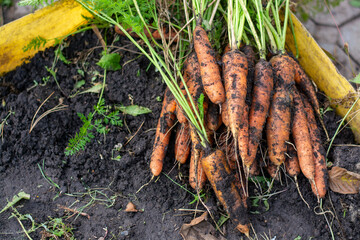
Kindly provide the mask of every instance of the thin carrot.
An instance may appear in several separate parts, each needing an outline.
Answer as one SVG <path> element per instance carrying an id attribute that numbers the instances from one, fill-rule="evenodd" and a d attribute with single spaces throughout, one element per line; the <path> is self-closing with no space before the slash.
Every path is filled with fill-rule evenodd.
<path id="1" fill-rule="evenodd" d="M 165 157 L 170 138 L 171 132 L 170 130 L 174 123 L 175 119 L 175 114 L 174 114 L 176 107 L 176 102 L 172 94 L 168 88 L 165 91 L 163 103 L 162 108 L 158 122 L 156 130 L 155 141 L 153 147 L 153 151 L 151 157 L 150 163 L 150 167 L 151 171 L 154 176 L 158 176 L 161 172 L 163 167 L 163 161 Z"/>
<path id="2" fill-rule="evenodd" d="M 233 138 L 230 132 L 229 132 L 226 127 L 222 132 L 219 138 L 219 149 L 223 151 L 225 154 L 227 162 L 230 168 L 230 169 L 235 170 L 237 169 L 236 164 L 236 158 L 234 142 Z"/>
<path id="3" fill-rule="evenodd" d="M 228 110 L 227 101 L 225 101 L 225 102 L 221 104 L 221 109 L 222 109 L 221 113 L 221 117 L 222 121 L 226 127 L 229 127 L 229 121 Z"/>
<path id="4" fill-rule="evenodd" d="M 275 165 L 272 161 L 267 161 L 267 164 L 266 169 L 270 176 L 272 178 L 278 181 L 279 181 L 280 177 L 279 176 L 279 170 L 280 166 Z"/>
<path id="5" fill-rule="evenodd" d="M 220 70 L 218 65 L 216 61 L 216 56 L 214 51 L 212 48 L 209 40 L 205 30 L 201 26 L 197 25 L 194 30 L 193 37 L 194 35 L 194 46 L 198 60 L 200 65 L 201 77 L 204 89 L 211 102 L 218 104 L 225 102 L 225 92 L 221 80 Z"/>
<path id="6" fill-rule="evenodd" d="M 176 116 L 179 122 L 179 123 L 183 124 L 187 122 L 187 119 L 180 104 L 177 104 L 176 107 Z M 183 95 L 186 96 L 187 96 L 187 94 L 184 85 L 182 81 L 180 81 L 179 86 Z M 184 71 L 183 76 L 185 83 L 187 83 L 188 85 L 189 79 L 189 75 L 187 71 Z"/>
<path id="7" fill-rule="evenodd" d="M 264 126 L 269 112 L 271 95 L 273 88 L 273 72 L 270 63 L 265 60 L 260 59 L 255 68 L 255 75 L 253 93 L 253 98 L 249 115 L 249 154 L 248 165 L 252 163 L 255 159 L 259 143 L 261 139 Z"/>
<path id="8" fill-rule="evenodd" d="M 321 143 L 321 136 L 320 131 L 317 125 L 313 109 L 308 101 L 305 96 L 302 96 L 304 106 L 306 113 L 309 126 L 310 133 L 310 137 L 312 142 L 315 167 L 315 181 L 316 189 L 313 183 L 312 186 L 312 192 L 320 198 L 324 198 L 326 194 L 328 185 L 328 172 L 326 164 L 326 160 L 325 156 L 326 156 L 325 150 Z"/>
<path id="9" fill-rule="evenodd" d="M 294 108 L 294 116 L 292 128 L 292 133 L 297 150 L 297 154 L 299 162 L 300 168 L 305 177 L 309 179 L 311 182 L 314 181 L 315 175 L 315 169 L 312 144 L 308 127 L 308 122 L 302 101 L 298 92 L 295 88 L 293 92 Z"/>
<path id="10" fill-rule="evenodd" d="M 251 176 L 258 176 L 260 174 L 260 170 L 259 163 L 257 159 L 255 159 L 248 168 L 248 172 L 250 175 Z"/>
<path id="11" fill-rule="evenodd" d="M 175 155 L 175 159 L 182 164 L 184 164 L 187 160 L 189 156 L 191 147 L 191 143 L 190 132 L 189 124 L 187 122 L 183 124 L 179 124 L 178 127 L 176 135 L 175 146 L 174 151 Z"/>
<path id="12" fill-rule="evenodd" d="M 218 149 L 206 155 L 201 159 L 202 165 L 205 172 L 218 199 L 230 216 L 232 220 L 236 225 L 238 230 L 243 233 L 247 236 L 249 236 L 249 221 L 246 206 L 244 206 L 243 201 L 237 188 L 235 182 L 235 176 L 228 165 L 225 158 L 225 154 L 220 150 Z"/>
<path id="13" fill-rule="evenodd" d="M 252 164 L 246 164 L 250 161 L 248 160 L 249 154 L 248 155 L 249 144 L 249 107 L 246 103 L 245 105 L 242 118 L 242 123 L 240 126 L 238 138 L 238 147 L 240 154 L 242 160 L 245 165 L 249 167 Z M 250 169 L 246 169 L 246 173 L 248 173 L 248 170 Z"/>

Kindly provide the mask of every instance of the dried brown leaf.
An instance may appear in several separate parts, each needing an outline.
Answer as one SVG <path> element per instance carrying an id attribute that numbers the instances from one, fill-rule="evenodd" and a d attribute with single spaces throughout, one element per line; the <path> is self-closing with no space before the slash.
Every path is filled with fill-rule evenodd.
<path id="1" fill-rule="evenodd" d="M 334 166 L 329 172 L 329 185 L 331 190 L 338 193 L 345 194 L 355 194 L 359 193 L 360 185 L 360 174 L 355 173 L 347 170 L 343 168 Z"/>
<path id="2" fill-rule="evenodd" d="M 183 224 L 180 230 L 180 233 L 184 240 L 219 240 L 224 238 L 217 238 L 215 235 L 216 231 L 214 227 L 207 221 L 207 212 L 204 212 L 201 216 L 194 219 L 188 224 Z"/>

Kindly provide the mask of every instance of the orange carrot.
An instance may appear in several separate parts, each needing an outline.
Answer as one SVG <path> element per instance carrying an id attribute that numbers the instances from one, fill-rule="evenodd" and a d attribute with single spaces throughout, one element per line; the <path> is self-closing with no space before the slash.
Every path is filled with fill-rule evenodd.
<path id="1" fill-rule="evenodd" d="M 238 190 L 234 181 L 236 181 L 232 171 L 226 162 L 225 155 L 221 150 L 218 149 L 206 155 L 201 159 L 202 165 L 203 163 L 203 168 L 216 195 L 221 204 L 222 204 L 232 220 L 236 225 L 238 230 L 243 233 L 247 236 L 249 236 L 249 221 L 246 206 L 244 206 L 243 201 Z"/>
<path id="2" fill-rule="evenodd" d="M 215 52 L 212 48 L 206 32 L 200 25 L 196 26 L 193 34 L 194 38 L 194 46 L 196 53 L 200 66 L 201 77 L 204 89 L 211 102 L 218 104 L 225 102 L 225 92 L 221 80 L 220 70 L 218 65 L 217 65 Z"/>
<path id="3" fill-rule="evenodd" d="M 227 101 L 225 101 L 225 102 L 221 104 L 221 117 L 222 121 L 226 127 L 229 127 L 229 118 L 228 114 Z"/>
<path id="4" fill-rule="evenodd" d="M 279 176 L 280 172 L 279 171 L 280 166 L 275 165 L 272 161 L 267 161 L 267 164 L 266 169 L 270 176 L 272 178 L 278 181 L 279 181 L 280 177 Z"/>
<path id="5" fill-rule="evenodd" d="M 222 124 L 222 120 L 221 116 L 219 112 L 219 106 L 210 102 L 209 104 L 208 111 L 206 117 L 206 124 L 208 129 L 212 131 L 216 131 Z"/>
<path id="6" fill-rule="evenodd" d="M 230 133 L 230 132 L 227 131 L 227 128 L 225 128 L 225 129 L 221 134 L 218 143 L 219 141 L 219 147 L 225 154 L 227 162 L 230 168 L 230 169 L 235 170 L 237 169 L 236 162 L 236 158 L 234 142 L 233 138 Z"/>
<path id="7" fill-rule="evenodd" d="M 290 126 L 291 114 L 290 110 L 292 99 L 291 101 L 291 96 L 287 90 L 282 86 L 277 86 L 273 96 L 268 119 L 267 121 L 266 130 L 268 149 L 269 157 L 271 162 L 277 166 L 282 164 L 285 160 L 285 155 L 287 148 L 286 143 L 289 139 L 290 133 Z"/>
<path id="8" fill-rule="evenodd" d="M 326 160 L 325 156 L 326 156 L 325 150 L 321 143 L 321 136 L 320 131 L 317 125 L 313 109 L 308 101 L 305 96 L 302 97 L 307 117 L 311 141 L 312 141 L 314 161 L 315 165 L 315 181 L 316 189 L 313 183 L 312 185 L 312 189 L 315 195 L 317 195 L 320 199 L 325 197 L 328 185 L 328 173 L 326 164 Z"/>
<path id="9" fill-rule="evenodd" d="M 198 190 L 202 189 L 207 179 L 205 174 L 200 160 L 202 156 L 203 152 L 203 150 L 198 137 L 194 126 L 190 125 L 190 132 L 192 145 L 191 152 L 190 164 L 189 169 L 189 181 L 190 185 L 193 189 Z"/>
<path id="10" fill-rule="evenodd" d="M 245 102 L 247 91 L 247 73 L 248 69 L 247 60 L 244 54 L 237 50 L 232 50 L 223 55 L 223 76 L 225 85 L 227 106 L 227 110 L 229 125 L 230 130 L 235 140 L 235 144 L 237 147 L 237 142 L 239 139 L 240 129 L 244 129 L 244 116 Z M 240 155 L 245 162 L 248 155 L 248 150 L 245 145 L 242 145 L 243 148 L 239 149 L 240 151 Z"/>
<path id="11" fill-rule="evenodd" d="M 294 79 L 295 75 L 295 69 L 293 65 L 293 59 L 284 53 L 283 55 L 277 55 L 271 58 L 270 62 L 272 66 L 274 71 L 274 75 L 276 76 L 278 84 L 283 86 L 287 89 L 290 90 L 290 89 L 295 83 Z"/>
<path id="12" fill-rule="evenodd" d="M 176 116 L 179 122 L 179 123 L 183 124 L 187 122 L 187 119 L 180 104 L 177 104 L 176 107 Z M 179 86 L 183 95 L 186 96 L 187 96 L 187 94 L 184 85 L 182 81 L 180 81 L 179 84 Z M 184 71 L 183 76 L 185 83 L 188 84 L 189 80 L 189 75 L 187 71 Z"/>
<path id="13" fill-rule="evenodd" d="M 309 131 L 308 126 L 308 122 L 302 101 L 298 92 L 295 88 L 293 92 L 294 108 L 294 116 L 292 128 L 292 133 L 297 150 L 297 154 L 299 162 L 300 168 L 305 177 L 309 179 L 312 183 L 315 177 L 315 169 L 313 153 L 312 145 Z"/>
<path id="14" fill-rule="evenodd" d="M 190 153 L 191 146 L 190 131 L 189 125 L 186 121 L 186 123 L 178 125 L 177 133 L 176 134 L 175 147 L 174 151 L 175 155 L 175 159 L 182 164 L 184 164 L 188 158 Z"/>
<path id="15" fill-rule="evenodd" d="M 247 104 L 245 104 L 245 105 L 242 118 L 242 123 L 240 126 L 238 138 L 238 146 L 241 158 L 244 164 L 247 166 L 246 172 L 247 174 L 249 169 L 248 169 L 251 164 L 252 163 L 248 164 L 249 160 L 248 161 L 249 153 L 248 155 L 249 143 L 249 120 L 248 122 L 249 116 L 249 108 Z"/>
<path id="16" fill-rule="evenodd" d="M 150 168 L 153 175 L 157 176 L 161 173 L 163 165 L 163 161 L 165 157 L 170 138 L 171 131 L 170 130 L 174 123 L 175 119 L 175 114 L 174 114 L 176 106 L 176 102 L 172 94 L 168 88 L 165 91 L 163 103 L 162 108 L 158 122 L 156 130 L 155 141 L 153 147 L 153 151 L 151 157 L 150 164 Z"/>
<path id="17" fill-rule="evenodd" d="M 286 171 L 291 177 L 295 177 L 296 176 L 300 173 L 300 169 L 299 162 L 297 157 L 297 153 L 293 145 L 289 144 L 287 146 L 287 156 L 285 161 L 285 165 Z"/>
<path id="18" fill-rule="evenodd" d="M 248 164 L 250 164 L 255 160 L 257 151 L 262 135 L 263 130 L 269 111 L 271 95 L 273 88 L 273 72 L 270 63 L 262 59 L 261 58 L 255 67 L 255 75 L 253 93 L 253 98 L 249 115 L 249 155 Z"/>

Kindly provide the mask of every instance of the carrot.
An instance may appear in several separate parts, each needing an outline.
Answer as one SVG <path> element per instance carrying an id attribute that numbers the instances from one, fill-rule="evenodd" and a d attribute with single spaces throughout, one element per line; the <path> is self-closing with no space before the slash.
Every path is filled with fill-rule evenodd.
<path id="1" fill-rule="evenodd" d="M 286 172 L 292 177 L 298 176 L 299 172 L 300 174 L 300 169 L 299 162 L 297 157 L 297 153 L 293 145 L 289 144 L 287 146 L 287 156 L 285 162 L 285 164 Z"/>
<path id="2" fill-rule="evenodd" d="M 177 32 L 173 30 L 170 30 L 170 32 L 168 27 L 163 27 L 161 30 L 162 33 L 165 39 L 170 39 L 177 43 L 178 39 L 177 36 L 176 38 Z M 155 29 L 149 28 L 150 32 L 144 26 L 144 32 L 147 38 L 151 38 L 151 36 L 156 40 L 160 40 L 162 39 L 161 36 L 159 29 Z M 132 28 L 125 29 L 132 37 L 139 38 L 139 37 L 135 32 L 134 33 Z M 118 26 L 115 26 L 115 32 L 120 35 L 125 36 L 125 34 L 124 32 L 120 30 Z"/>
<path id="3" fill-rule="evenodd" d="M 253 49 L 250 45 L 245 45 L 239 49 L 245 54 L 248 64 L 247 84 L 247 92 L 246 101 L 249 106 L 251 105 L 252 94 L 252 90 L 254 82 L 255 61 L 255 57 L 256 55 Z"/>
<path id="4" fill-rule="evenodd" d="M 182 164 L 184 164 L 188 158 L 190 153 L 191 145 L 190 147 L 191 142 L 190 135 L 190 130 L 189 125 L 186 121 L 186 123 L 178 125 L 177 133 L 176 134 L 175 147 L 174 151 L 175 155 L 175 159 Z"/>
<path id="5" fill-rule="evenodd" d="M 258 161 L 255 159 L 248 168 L 248 173 L 252 176 L 258 176 L 260 174 L 260 170 Z"/>
<path id="6" fill-rule="evenodd" d="M 285 54 L 281 54 L 283 55 L 277 55 L 271 58 L 270 62 L 272 66 L 279 85 L 283 85 L 286 89 L 290 90 L 290 89 L 295 83 L 294 79 L 295 75 L 295 69 L 293 65 L 293 59 L 289 56 Z"/>
<path id="7" fill-rule="evenodd" d="M 227 110 L 229 126 L 231 132 L 235 140 L 235 144 L 237 147 L 237 142 L 239 139 L 240 130 L 244 130 L 246 126 L 244 124 L 244 118 L 245 100 L 247 92 L 247 78 L 248 66 L 246 57 L 243 53 L 238 50 L 232 50 L 223 55 L 223 76 L 225 85 L 227 106 Z M 246 148 L 246 144 L 242 144 L 240 151 L 240 155 L 245 162 L 248 154 L 248 149 Z"/>
<path id="8" fill-rule="evenodd" d="M 249 146 L 249 120 L 248 122 L 249 116 L 248 118 L 249 112 L 249 108 L 247 104 L 245 104 L 245 105 L 242 118 L 242 123 L 240 126 L 238 138 L 238 146 L 241 158 L 243 162 L 248 168 L 247 167 L 246 172 L 247 174 L 249 169 L 250 164 L 247 165 L 248 161 L 248 156 L 249 156 L 248 152 Z"/>
<path id="9" fill-rule="evenodd" d="M 260 59 L 255 68 L 255 75 L 253 93 L 253 98 L 249 115 L 249 151 L 248 166 L 255 160 L 258 147 L 259 143 L 261 139 L 264 126 L 269 112 L 271 95 L 273 88 L 273 74 L 272 69 L 270 63 L 265 60 Z"/>
<path id="10" fill-rule="evenodd" d="M 328 185 L 328 173 L 326 164 L 326 160 L 325 156 L 326 156 L 325 150 L 321 143 L 321 136 L 320 131 L 317 125 L 313 109 L 308 101 L 305 96 L 302 97 L 306 113 L 309 126 L 311 140 L 313 148 L 313 154 L 315 166 L 315 183 L 316 187 L 312 183 L 312 192 L 320 198 L 324 198 L 326 194 Z"/>
<path id="11" fill-rule="evenodd" d="M 197 25 L 194 30 L 193 37 L 194 35 L 194 46 L 196 53 L 200 66 L 201 77 L 204 89 L 211 102 L 218 104 L 225 102 L 225 92 L 221 80 L 220 70 L 218 65 L 217 65 L 215 52 L 212 48 L 209 40 L 205 30 L 201 26 Z"/>
<path id="12" fill-rule="evenodd" d="M 208 111 L 206 117 L 206 124 L 208 129 L 212 131 L 216 131 L 222 124 L 222 120 L 219 110 L 220 112 L 219 106 L 210 102 L 209 104 Z"/>
<path id="13" fill-rule="evenodd" d="M 295 68 L 295 79 L 294 77 L 295 82 L 306 95 L 310 100 L 311 103 L 315 110 L 316 114 L 320 117 L 320 108 L 318 100 L 316 96 L 316 94 L 314 86 L 309 78 L 303 69 L 298 62 L 294 59 L 292 59 L 294 68 Z"/>
<path id="14" fill-rule="evenodd" d="M 177 104 L 176 107 L 176 116 L 179 122 L 179 123 L 183 124 L 187 122 L 187 119 L 185 115 L 184 114 L 183 109 L 182 109 L 180 104 Z M 186 96 L 187 96 L 187 94 L 184 85 L 182 81 L 180 81 L 179 86 L 183 95 Z M 183 77 L 186 84 L 189 80 L 189 74 L 185 71 L 184 70 Z"/>
<path id="15" fill-rule="evenodd" d="M 150 164 L 150 168 L 153 175 L 157 176 L 161 173 L 163 165 L 163 161 L 165 157 L 170 138 L 171 132 L 170 130 L 174 123 L 175 119 L 175 114 L 174 114 L 176 106 L 176 102 L 172 94 L 168 88 L 165 91 L 163 103 L 162 108 L 158 122 L 156 130 L 155 141 L 153 147 L 153 151 L 151 157 Z"/>
<path id="16" fill-rule="evenodd" d="M 228 113 L 227 102 L 226 100 L 223 104 L 222 102 L 221 108 L 222 112 L 221 110 L 221 117 L 222 121 L 226 127 L 229 127 L 229 118 Z"/>
<path id="17" fill-rule="evenodd" d="M 207 179 L 205 174 L 200 160 L 202 156 L 203 152 L 202 147 L 201 145 L 194 126 L 190 125 L 190 133 L 192 145 L 191 150 L 191 154 L 189 170 L 189 181 L 190 185 L 193 189 L 198 190 L 202 189 Z"/>
<path id="18" fill-rule="evenodd" d="M 287 148 L 286 143 L 289 139 L 290 131 L 290 126 L 291 114 L 290 110 L 292 99 L 291 101 L 291 96 L 287 90 L 282 85 L 276 87 L 272 100 L 269 115 L 266 126 L 266 131 L 268 148 L 269 158 L 272 163 L 278 166 L 285 162 L 285 155 Z"/>
<path id="19" fill-rule="evenodd" d="M 234 142 L 233 138 L 231 135 L 227 130 L 227 128 L 224 129 L 226 130 L 222 132 L 219 139 L 219 147 L 225 154 L 228 165 L 229 165 L 230 169 L 235 170 L 237 169 L 236 164 L 236 158 Z"/>
<path id="20" fill-rule="evenodd" d="M 279 176 L 279 170 L 280 166 L 275 165 L 272 161 L 268 161 L 267 164 L 266 169 L 270 176 L 272 178 L 278 181 L 279 181 L 280 177 Z"/>
<path id="21" fill-rule="evenodd" d="M 302 101 L 298 92 L 295 88 L 293 92 L 294 106 L 294 116 L 292 128 L 292 133 L 297 150 L 297 154 L 301 171 L 311 182 L 314 181 L 315 175 L 315 169 L 313 153 L 312 145 L 309 131 L 308 126 L 308 122 Z"/>
<path id="22" fill-rule="evenodd" d="M 243 201 L 237 188 L 235 182 L 235 177 L 227 163 L 225 158 L 225 154 L 221 150 L 217 149 L 204 156 L 201 160 L 203 167 L 205 173 L 208 178 L 211 185 L 218 199 L 225 209 L 231 218 L 237 226 L 236 228 L 247 236 L 249 236 L 249 221 L 246 206 L 244 206 Z"/>

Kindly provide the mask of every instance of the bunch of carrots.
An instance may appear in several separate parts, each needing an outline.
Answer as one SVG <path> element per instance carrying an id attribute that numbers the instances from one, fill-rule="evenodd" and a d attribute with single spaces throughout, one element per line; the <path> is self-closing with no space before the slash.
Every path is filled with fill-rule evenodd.
<path id="1" fill-rule="evenodd" d="M 198 191 L 209 181 L 218 199 L 236 225 L 239 231 L 249 236 L 249 220 L 247 216 L 248 184 L 247 178 L 260 174 L 260 167 L 265 166 L 271 178 L 277 179 L 281 165 L 285 165 L 287 173 L 296 180 L 301 171 L 308 180 L 317 199 L 325 197 L 327 185 L 327 170 L 325 156 L 317 121 L 321 122 L 320 110 L 314 86 L 295 58 L 285 51 L 285 37 L 289 16 L 289 0 L 278 0 L 270 1 L 264 6 L 261 0 L 228 0 L 226 18 L 228 29 L 228 44 L 223 51 L 221 58 L 213 48 L 208 36 L 202 25 L 204 12 L 208 6 L 193 0 L 193 7 L 195 15 L 195 22 L 192 33 L 193 49 L 187 56 L 182 69 L 182 76 L 179 86 L 193 112 L 198 112 L 197 126 L 202 126 L 202 129 L 197 128 L 184 111 L 168 88 L 165 92 L 162 109 L 158 122 L 150 165 L 151 172 L 155 177 L 161 173 L 172 130 L 176 124 L 175 158 L 181 165 L 190 160 L 189 182 L 191 187 Z M 259 146 L 263 138 L 265 134 L 268 154 L 264 160 L 259 153 Z M 279 10 L 284 10 L 284 20 L 280 20 Z M 163 32 L 162 34 L 176 35 L 176 33 Z"/>

